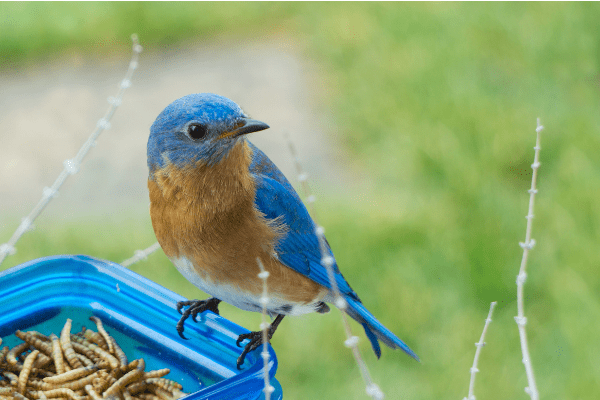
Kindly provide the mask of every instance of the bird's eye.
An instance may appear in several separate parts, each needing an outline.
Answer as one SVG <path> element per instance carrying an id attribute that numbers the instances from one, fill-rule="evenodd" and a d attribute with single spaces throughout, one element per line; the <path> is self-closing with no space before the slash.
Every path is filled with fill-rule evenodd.
<path id="1" fill-rule="evenodd" d="M 190 138 L 194 140 L 198 140 L 202 139 L 206 136 L 207 132 L 207 128 L 205 125 L 199 124 L 192 124 L 188 126 L 187 130 L 187 134 Z"/>

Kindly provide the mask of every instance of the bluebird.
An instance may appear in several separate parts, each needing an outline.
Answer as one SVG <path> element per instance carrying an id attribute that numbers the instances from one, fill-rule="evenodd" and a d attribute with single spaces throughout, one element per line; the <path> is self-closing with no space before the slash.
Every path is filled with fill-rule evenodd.
<path id="1" fill-rule="evenodd" d="M 151 126 L 147 149 L 149 173 L 148 183 L 152 224 L 157 238 L 164 252 L 183 276 L 198 288 L 212 296 L 208 299 L 178 302 L 177 309 L 183 315 L 175 328 L 183 339 L 184 321 L 191 315 L 194 322 L 199 313 L 209 310 L 219 314 L 218 305 L 223 301 L 247 311 L 261 312 L 263 282 L 258 276 L 260 271 L 257 259 L 261 260 L 268 273 L 268 313 L 275 318 L 268 330 L 269 341 L 284 317 L 312 312 L 326 313 L 334 299 L 326 268 L 322 264 L 322 256 L 314 222 L 294 189 L 282 173 L 266 155 L 245 138 L 247 134 L 269 128 L 267 124 L 248 117 L 236 103 L 219 95 L 203 93 L 184 96 L 166 107 Z M 363 327 L 377 357 L 381 355 L 379 340 L 392 349 L 399 348 L 417 360 L 416 354 L 401 340 L 376 319 L 366 308 L 340 272 L 327 242 L 326 251 L 333 263 L 335 281 L 346 304 L 343 310 Z M 262 331 L 239 335 L 237 345 L 250 339 L 236 362 L 239 370 L 247 353 L 257 348 L 262 342 Z"/>

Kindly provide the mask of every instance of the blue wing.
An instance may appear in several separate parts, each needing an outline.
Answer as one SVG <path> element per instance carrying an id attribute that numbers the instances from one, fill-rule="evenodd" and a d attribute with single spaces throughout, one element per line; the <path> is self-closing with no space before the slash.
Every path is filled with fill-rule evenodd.
<path id="1" fill-rule="evenodd" d="M 317 236 L 315 232 L 316 227 L 306 208 L 289 182 L 281 172 L 263 152 L 248 142 L 252 152 L 252 162 L 250 166 L 250 171 L 254 177 L 256 184 L 255 206 L 269 219 L 279 218 L 289 228 L 285 235 L 278 243 L 275 248 L 282 263 L 327 288 L 331 289 L 330 281 L 325 267 L 321 265 L 321 252 Z M 417 356 L 407 345 L 384 326 L 363 306 L 358 296 L 347 283 L 334 261 L 333 266 L 337 285 L 340 292 L 345 298 L 348 305 L 346 312 L 361 324 L 378 358 L 381 354 L 378 339 L 382 341 L 391 348 L 400 348 L 417 360 Z M 331 250 L 327 244 L 327 252 L 333 258 Z"/>
<path id="2" fill-rule="evenodd" d="M 331 289 L 331 287 L 326 268 L 321 265 L 321 254 L 318 239 L 315 233 L 315 225 L 307 210 L 292 186 L 281 172 L 263 152 L 248 142 L 253 151 L 252 161 L 250 169 L 255 178 L 256 184 L 255 206 L 269 219 L 279 218 L 288 228 L 287 234 L 277 245 L 275 249 L 282 263 L 313 280 L 321 285 Z M 334 262 L 334 269 L 336 282 L 341 293 L 358 300 L 358 296 L 350 287 Z M 329 256 L 334 257 L 327 243 L 326 245 Z"/>

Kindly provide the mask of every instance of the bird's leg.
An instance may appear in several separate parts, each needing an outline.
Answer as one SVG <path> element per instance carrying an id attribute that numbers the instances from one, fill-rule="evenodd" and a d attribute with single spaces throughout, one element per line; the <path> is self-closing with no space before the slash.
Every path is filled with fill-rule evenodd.
<path id="1" fill-rule="evenodd" d="M 216 298 L 210 298 L 206 300 L 199 300 L 181 301 L 176 304 L 177 310 L 182 316 L 176 326 L 177 331 L 181 338 L 188 339 L 183 335 L 184 329 L 184 323 L 187 318 L 191 315 L 194 322 L 198 322 L 196 318 L 198 314 L 208 310 L 212 311 L 219 316 L 218 304 L 222 301 Z M 190 306 L 185 310 L 182 314 L 182 308 Z"/>
<path id="2" fill-rule="evenodd" d="M 239 348 L 241 342 L 246 339 L 250 339 L 250 341 L 245 347 L 243 351 L 239 357 L 237 361 L 237 367 L 239 370 L 243 363 L 246 355 L 257 348 L 262 344 L 262 331 L 257 331 L 239 335 L 236 343 Z M 278 315 L 268 329 L 267 334 L 267 340 L 270 342 L 271 339 L 278 326 L 284 317 L 283 313 Z"/>

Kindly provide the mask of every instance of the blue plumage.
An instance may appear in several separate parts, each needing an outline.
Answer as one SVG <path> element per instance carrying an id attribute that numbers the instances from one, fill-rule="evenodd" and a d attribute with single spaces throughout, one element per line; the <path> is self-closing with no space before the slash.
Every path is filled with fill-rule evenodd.
<path id="1" fill-rule="evenodd" d="M 256 267 L 256 257 L 269 263 L 272 273 L 279 273 L 279 287 L 272 287 L 276 302 L 269 311 L 279 315 L 274 322 L 273 332 L 285 314 L 309 312 L 328 310 L 323 301 L 332 301 L 331 284 L 326 269 L 321 263 L 322 256 L 314 222 L 293 187 L 281 172 L 262 151 L 245 139 L 247 133 L 269 128 L 266 124 L 249 118 L 236 103 L 221 96 L 205 93 L 185 96 L 169 105 L 157 118 L 151 128 L 148 143 L 149 186 L 151 194 L 151 213 L 155 230 L 165 252 L 184 276 L 197 286 L 215 297 L 211 300 L 186 302 L 178 307 L 190 306 L 176 327 L 183 338 L 183 323 L 189 315 L 206 310 L 218 311 L 217 305 L 222 300 L 251 311 L 260 310 Z M 381 355 L 379 340 L 393 349 L 399 348 L 418 360 L 416 355 L 407 345 L 384 326 L 366 309 L 356 293 L 344 278 L 335 261 L 332 266 L 337 287 L 347 303 L 346 313 L 362 325 L 377 357 Z M 247 353 L 261 344 L 260 333 L 239 336 L 252 339 L 238 360 L 238 369 Z M 232 265 L 227 264 L 227 255 L 233 252 L 238 255 Z M 335 260 L 327 242 L 326 253 Z M 233 246 L 227 245 L 228 239 L 236 237 Z M 197 247 L 191 251 L 189 243 L 197 243 Z M 183 202 L 181 206 L 172 205 L 174 201 Z M 196 224 L 190 223 L 189 218 L 195 219 Z M 191 212 L 188 218 L 182 211 Z M 297 290 L 302 285 L 303 293 Z"/>
<path id="2" fill-rule="evenodd" d="M 305 275 L 321 285 L 331 289 L 331 284 L 325 267 L 321 265 L 322 256 L 317 236 L 315 232 L 316 227 L 306 208 L 289 182 L 285 177 L 266 155 L 255 146 L 250 144 L 253 152 L 250 170 L 256 176 L 257 189 L 255 200 L 256 207 L 270 219 L 282 218 L 288 230 L 286 236 L 276 245 L 276 250 L 283 264 Z M 377 357 L 381 355 L 378 339 L 382 340 L 385 344 L 392 348 L 400 348 L 414 358 L 418 359 L 417 355 L 400 339 L 379 322 L 362 304 L 358 296 L 340 273 L 337 263 L 333 263 L 335 278 L 338 289 L 348 303 L 347 313 L 362 325 Z M 334 257 L 331 249 L 327 245 L 328 255 Z"/>

